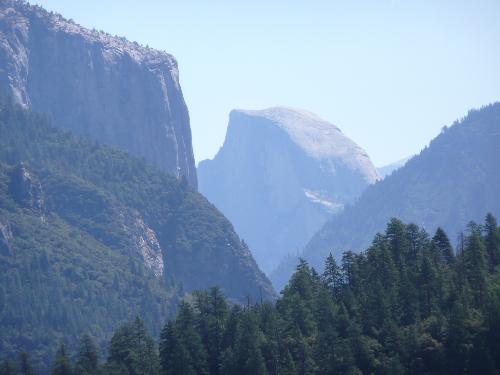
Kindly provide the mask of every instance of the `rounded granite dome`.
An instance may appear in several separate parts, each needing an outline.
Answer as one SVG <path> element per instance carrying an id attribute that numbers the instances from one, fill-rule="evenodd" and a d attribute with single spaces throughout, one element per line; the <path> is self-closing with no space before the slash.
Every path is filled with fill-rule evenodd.
<path id="1" fill-rule="evenodd" d="M 333 124 L 308 111 L 289 107 L 280 106 L 259 110 L 233 110 L 230 117 L 239 116 L 248 116 L 267 120 L 286 132 L 292 141 L 311 157 L 320 160 L 334 159 L 340 161 L 350 169 L 360 172 L 368 183 L 374 183 L 379 177 L 376 169 L 365 150 L 343 134 L 341 130 Z M 254 124 L 261 124 L 257 120 Z"/>

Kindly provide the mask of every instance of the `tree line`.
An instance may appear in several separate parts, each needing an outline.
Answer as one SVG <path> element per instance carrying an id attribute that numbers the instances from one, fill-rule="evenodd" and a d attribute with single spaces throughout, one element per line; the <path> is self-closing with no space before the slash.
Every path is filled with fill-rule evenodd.
<path id="1" fill-rule="evenodd" d="M 439 228 L 432 238 L 422 229 L 412 224 L 407 225 L 396 219 L 389 222 L 384 233 L 378 234 L 369 249 L 362 253 L 345 252 L 339 262 L 331 255 L 326 259 L 324 272 L 319 273 L 302 260 L 277 302 L 240 305 L 229 303 L 218 288 L 194 293 L 178 306 L 177 316 L 163 327 L 158 347 L 139 318 L 120 327 L 110 340 L 106 361 L 100 362 L 98 348 L 88 334 L 82 338 L 78 353 L 71 356 L 61 344 L 52 365 L 52 375 L 120 375 L 317 374 L 462 374 L 466 373 L 498 374 L 500 370 L 500 231 L 495 218 L 489 213 L 482 225 L 471 222 L 454 250 L 446 233 Z M 6 361 L 1 366 L 0 375 L 34 373 L 27 354 L 22 352 L 16 364 Z"/>

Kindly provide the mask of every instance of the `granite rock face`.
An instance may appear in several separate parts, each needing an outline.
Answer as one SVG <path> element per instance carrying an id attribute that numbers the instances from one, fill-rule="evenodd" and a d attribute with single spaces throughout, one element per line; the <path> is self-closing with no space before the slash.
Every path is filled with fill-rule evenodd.
<path id="1" fill-rule="evenodd" d="M 4 224 L 0 221 L 0 255 L 9 256 L 13 254 L 12 248 L 10 242 L 12 241 L 13 237 L 11 229 L 9 224 Z"/>
<path id="2" fill-rule="evenodd" d="M 151 49 L 101 32 L 88 30 L 56 14 L 50 13 L 37 6 L 31 6 L 21 1 L 1 0 L 0 5 L 0 96 L 11 96 L 16 103 L 49 116 L 55 125 L 119 148 L 144 158 L 177 177 L 185 176 L 192 187 L 196 188 L 197 180 L 191 141 L 189 117 L 180 86 L 177 62 L 174 57 L 164 52 Z"/>
<path id="3" fill-rule="evenodd" d="M 25 164 L 21 162 L 17 166 L 13 168 L 9 190 L 18 203 L 25 207 L 36 211 L 41 220 L 45 221 L 45 194 L 42 185 L 37 177 L 29 170 Z"/>
<path id="4" fill-rule="evenodd" d="M 499 171 L 500 159 L 500 103 L 496 103 L 477 110 L 473 110 L 463 119 L 446 128 L 423 150 L 381 181 L 367 188 L 356 203 L 330 219 L 311 239 L 300 254 L 312 266 L 321 272 L 326 258 L 330 252 L 340 261 L 344 251 L 351 250 L 356 252 L 367 250 L 376 233 L 383 232 L 391 218 L 397 218 L 407 223 L 413 223 L 424 229 L 432 236 L 439 226 L 445 231 L 454 245 L 469 221 L 482 222 L 489 211 L 496 217 L 500 216 L 500 175 Z M 283 262 L 272 275 L 274 285 L 278 287 L 286 284 L 298 261 L 296 257 Z"/>
<path id="5" fill-rule="evenodd" d="M 133 242 L 136 252 L 142 257 L 145 267 L 153 272 L 153 274 L 157 277 L 163 276 L 164 266 L 163 252 L 155 231 L 148 226 L 144 221 L 139 212 L 135 211 L 132 215 L 127 215 L 124 225 L 123 225 L 126 232 L 133 238 Z"/>
<path id="6" fill-rule="evenodd" d="M 348 138 L 334 125 L 309 112 L 283 107 L 256 111 L 236 110 L 231 112 L 226 138 L 223 146 L 214 159 L 201 162 L 198 167 L 199 190 L 231 220 L 240 236 L 247 242 L 261 268 L 269 273 L 285 255 L 297 253 L 332 213 L 341 211 L 344 205 L 354 201 L 367 185 L 375 182 L 378 177 L 377 172 L 366 153 L 361 148 Z"/>

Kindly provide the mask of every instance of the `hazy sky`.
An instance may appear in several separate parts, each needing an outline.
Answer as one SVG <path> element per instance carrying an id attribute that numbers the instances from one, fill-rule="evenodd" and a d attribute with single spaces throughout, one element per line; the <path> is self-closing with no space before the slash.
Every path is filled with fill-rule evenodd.
<path id="1" fill-rule="evenodd" d="M 209 0 L 32 0 L 87 27 L 94 27 L 172 53 L 179 62 L 181 84 L 190 113 L 196 162 L 212 157 L 223 143 L 229 112 L 233 108 L 256 109 L 277 105 L 285 105 L 307 109 L 334 123 L 368 152 L 375 164 L 379 166 L 418 152 L 446 125 L 465 115 L 468 109 L 500 100 L 500 0 L 429 0 L 369 0 L 365 1 L 303 0 L 229 0 L 225 1 Z"/>

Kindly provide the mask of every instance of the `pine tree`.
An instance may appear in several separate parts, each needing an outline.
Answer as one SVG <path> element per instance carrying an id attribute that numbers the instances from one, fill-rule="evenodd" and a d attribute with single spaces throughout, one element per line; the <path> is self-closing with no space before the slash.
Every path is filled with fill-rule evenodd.
<path id="1" fill-rule="evenodd" d="M 496 219 L 491 213 L 488 213 L 485 220 L 485 225 L 484 227 L 486 239 L 485 237 L 487 255 L 488 257 L 489 269 L 492 273 L 500 263 L 500 234 Z"/>
<path id="2" fill-rule="evenodd" d="M 194 313 L 191 307 L 188 303 L 182 302 L 179 308 L 177 318 L 174 323 L 170 322 L 162 329 L 160 344 L 160 353 L 161 375 L 175 374 L 184 375 L 208 374 L 207 363 L 207 355 L 202 343 L 200 336 L 195 327 Z"/>
<path id="3" fill-rule="evenodd" d="M 426 251 L 423 257 L 421 268 L 418 280 L 420 297 L 420 310 L 424 319 L 430 316 L 437 305 L 437 301 L 439 296 L 439 289 L 440 291 L 438 272 L 436 269 L 430 252 Z"/>
<path id="4" fill-rule="evenodd" d="M 222 350 L 222 344 L 224 333 L 224 329 L 229 309 L 227 303 L 219 287 L 215 287 L 206 292 L 195 293 L 195 306 L 199 312 L 197 324 L 203 344 L 206 349 L 208 356 L 208 361 L 210 374 L 220 374 Z"/>
<path id="5" fill-rule="evenodd" d="M 67 354 L 64 344 L 60 344 L 59 348 L 56 354 L 51 374 L 54 375 L 72 375 L 73 373 L 72 367 Z"/>
<path id="6" fill-rule="evenodd" d="M 342 283 L 342 275 L 340 267 L 337 264 L 335 259 L 331 253 L 330 253 L 325 263 L 325 267 L 323 275 L 323 279 L 332 292 L 335 297 L 339 299 Z"/>
<path id="7" fill-rule="evenodd" d="M 19 359 L 20 365 L 20 374 L 23 375 L 34 375 L 35 373 L 32 367 L 31 362 L 29 356 L 27 352 L 22 352 L 20 356 L 20 361 Z"/>
<path id="8" fill-rule="evenodd" d="M 454 259 L 453 249 L 451 245 L 448 237 L 442 228 L 438 228 L 433 238 L 432 237 L 431 245 L 432 251 L 436 261 L 441 264 L 451 264 Z"/>
<path id="9" fill-rule="evenodd" d="M 473 291 L 476 306 L 478 306 L 484 302 L 484 297 L 486 293 L 487 285 L 486 281 L 487 275 L 487 268 L 485 250 L 481 237 L 481 232 L 479 226 L 471 221 L 468 226 L 470 233 L 466 241 L 466 246 L 463 255 L 464 270 L 467 280 Z"/>
<path id="10" fill-rule="evenodd" d="M 80 348 L 77 357 L 76 366 L 76 370 L 77 374 L 88 375 L 93 375 L 97 374 L 99 365 L 99 351 L 95 343 L 91 337 L 86 333 L 82 338 L 80 344 Z"/>
<path id="11" fill-rule="evenodd" d="M 124 366 L 130 375 L 154 375 L 158 374 L 159 363 L 154 341 L 147 331 L 142 320 L 138 316 L 135 321 L 131 323 L 124 324 L 116 331 L 111 340 L 109 351 L 108 363 L 116 367 Z"/>
<path id="12" fill-rule="evenodd" d="M 243 375 L 263 374 L 267 374 L 267 370 L 261 348 L 263 337 L 258 325 L 256 312 L 252 311 L 245 311 L 242 315 L 241 323 L 242 325 L 239 335 L 236 342 L 234 351 L 236 367 L 232 371 L 233 373 L 237 372 Z"/>
<path id="13" fill-rule="evenodd" d="M 0 365 L 0 375 L 17 375 L 18 373 L 13 363 L 7 360 L 4 360 Z"/>

